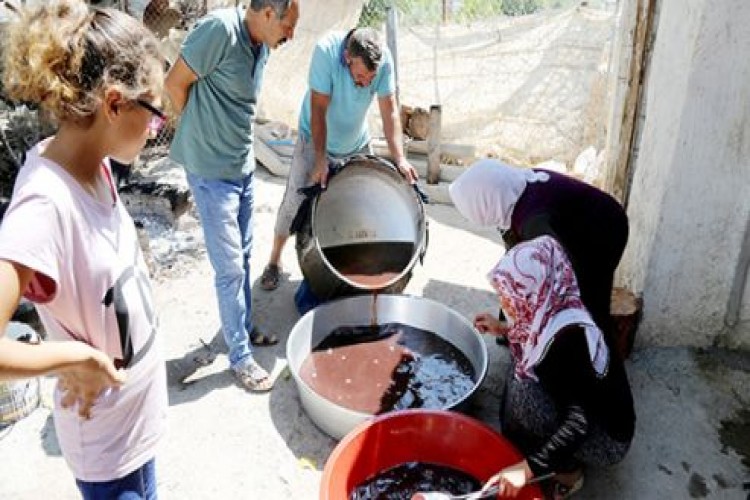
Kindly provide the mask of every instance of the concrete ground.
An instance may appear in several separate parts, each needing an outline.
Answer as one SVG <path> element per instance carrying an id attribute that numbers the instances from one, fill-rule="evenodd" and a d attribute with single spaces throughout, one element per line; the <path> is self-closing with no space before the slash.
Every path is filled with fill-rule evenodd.
<path id="1" fill-rule="evenodd" d="M 221 338 L 210 267 L 203 253 L 179 257 L 170 270 L 162 270 L 154 285 L 162 324 L 161 333 L 169 372 L 170 431 L 156 460 L 160 497 L 170 499 L 317 499 L 321 472 L 335 443 L 310 422 L 300 404 L 294 382 L 285 372 L 285 339 L 298 317 L 291 298 L 301 276 L 292 244 L 284 252 L 286 278 L 277 292 L 260 291 L 258 280 L 270 249 L 275 210 L 283 193 L 284 181 L 258 169 L 253 267 L 255 318 L 261 328 L 278 333 L 282 340 L 277 346 L 257 348 L 257 359 L 278 377 L 275 389 L 266 395 L 250 395 L 238 387 L 229 373 Z M 747 499 L 750 489 L 750 355 L 712 350 L 640 347 L 627 363 L 638 415 L 636 437 L 626 461 L 608 470 L 590 470 L 579 499 L 641 499 L 688 498 Z M 497 309 L 495 298 L 484 276 L 503 252 L 497 234 L 469 227 L 450 205 L 428 206 L 430 241 L 424 265 L 418 265 L 406 293 L 435 299 L 471 319 L 476 312 Z M 0 499 L 78 498 L 74 482 L 60 453 L 48 406 L 51 382 L 44 380 L 44 404 L 26 419 L 0 431 Z M 498 396 L 508 361 L 507 351 L 487 339 L 492 369 L 475 399 L 471 413 L 496 428 Z"/>

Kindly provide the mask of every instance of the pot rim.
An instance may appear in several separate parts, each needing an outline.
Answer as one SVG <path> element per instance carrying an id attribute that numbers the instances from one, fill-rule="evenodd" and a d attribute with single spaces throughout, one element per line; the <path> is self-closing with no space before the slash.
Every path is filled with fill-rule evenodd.
<path id="1" fill-rule="evenodd" d="M 291 360 L 298 358 L 292 351 L 292 344 L 291 340 L 300 324 L 304 321 L 309 321 L 311 316 L 320 308 L 334 307 L 336 303 L 354 300 L 370 300 L 367 296 L 360 295 L 358 296 L 337 298 L 314 308 L 298 319 L 289 334 L 286 347 L 286 354 L 289 370 L 297 385 L 298 391 L 303 390 L 317 398 L 326 402 L 336 408 L 336 411 L 353 418 L 367 420 L 404 410 L 393 410 L 379 414 L 373 414 L 361 412 L 340 405 L 326 398 L 317 392 L 305 382 L 299 374 L 299 367 L 292 366 Z M 489 368 L 489 352 L 482 336 L 466 318 L 448 306 L 435 300 L 420 296 L 405 294 L 383 294 L 378 296 L 378 300 L 410 300 L 427 302 L 444 308 L 460 322 L 464 324 L 475 336 L 481 351 L 481 365 L 475 373 L 475 383 L 471 390 L 445 408 L 438 409 L 426 408 L 414 408 L 408 410 L 423 410 L 427 411 L 442 410 L 459 407 L 467 401 L 479 388 L 485 379 Z M 451 341 L 440 334 L 432 332 L 448 342 Z"/>
<path id="2" fill-rule="evenodd" d="M 353 281 L 342 274 L 332 265 L 325 255 L 316 234 L 316 218 L 317 208 L 320 197 L 325 191 L 318 194 L 313 200 L 311 210 L 312 215 L 310 219 L 312 240 L 316 251 L 327 269 L 340 281 L 356 289 L 366 291 L 375 291 L 385 289 L 393 285 L 402 279 L 416 266 L 417 261 L 423 256 L 427 243 L 427 219 L 423 202 L 414 190 L 409 189 L 411 195 L 416 202 L 419 211 L 418 218 L 420 222 L 419 241 L 415 247 L 408 263 L 395 277 L 380 285 L 368 285 Z M 384 159 L 370 160 L 374 165 L 364 165 L 369 159 L 355 156 L 345 163 L 347 169 L 353 166 L 362 166 L 366 168 L 379 168 L 383 172 L 405 182 L 402 176 L 394 168 L 381 164 Z"/>

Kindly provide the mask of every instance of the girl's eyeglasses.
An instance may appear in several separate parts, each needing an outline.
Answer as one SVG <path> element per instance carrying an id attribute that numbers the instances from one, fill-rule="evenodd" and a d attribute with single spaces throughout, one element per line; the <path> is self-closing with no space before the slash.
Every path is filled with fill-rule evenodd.
<path id="1" fill-rule="evenodd" d="M 152 113 L 152 116 L 148 123 L 148 129 L 152 134 L 157 134 L 161 131 L 165 124 L 167 120 L 167 116 L 163 112 L 146 101 L 138 98 L 135 102 L 142 107 Z"/>

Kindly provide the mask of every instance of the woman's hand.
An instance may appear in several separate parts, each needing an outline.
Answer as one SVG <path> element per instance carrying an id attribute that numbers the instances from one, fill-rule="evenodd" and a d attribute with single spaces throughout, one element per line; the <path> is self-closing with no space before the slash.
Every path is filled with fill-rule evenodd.
<path id="1" fill-rule="evenodd" d="M 505 336 L 509 329 L 508 324 L 499 320 L 497 317 L 489 313 L 481 313 L 476 315 L 474 321 L 474 327 L 482 333 L 486 333 L 498 336 Z"/>
<path id="2" fill-rule="evenodd" d="M 523 461 L 506 468 L 502 470 L 490 478 L 483 486 L 482 492 L 489 490 L 492 486 L 497 485 L 498 489 L 497 498 L 515 498 L 523 487 L 526 485 L 527 481 L 533 477 L 533 473 L 524 459 Z"/>
<path id="3" fill-rule="evenodd" d="M 125 381 L 126 376 L 124 371 L 116 369 L 111 359 L 102 352 L 81 342 L 65 342 L 62 348 L 69 351 L 67 355 L 72 360 L 76 360 L 58 371 L 58 386 L 62 394 L 61 404 L 63 408 L 68 408 L 78 404 L 78 413 L 83 418 L 88 420 L 91 416 L 91 408 L 102 392 L 110 388 L 120 387 Z"/>

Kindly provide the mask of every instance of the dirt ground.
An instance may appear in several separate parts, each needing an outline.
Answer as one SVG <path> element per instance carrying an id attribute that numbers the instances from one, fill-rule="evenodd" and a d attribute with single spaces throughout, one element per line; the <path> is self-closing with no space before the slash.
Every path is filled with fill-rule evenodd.
<path id="1" fill-rule="evenodd" d="M 238 387 L 227 370 L 226 352 L 221 339 L 210 266 L 203 254 L 181 257 L 154 284 L 160 314 L 162 342 L 168 367 L 170 406 L 170 430 L 156 459 L 160 498 L 172 499 L 317 499 L 321 472 L 336 442 L 316 429 L 300 405 L 294 381 L 285 372 L 285 338 L 298 318 L 292 296 L 301 276 L 292 244 L 284 252 L 285 279 L 277 292 L 260 291 L 258 280 L 270 250 L 275 211 L 284 189 L 284 180 L 257 170 L 254 244 L 252 265 L 255 317 L 259 327 L 276 332 L 282 340 L 277 346 L 257 348 L 257 359 L 278 378 L 273 392 L 263 395 L 248 394 Z M 718 358 L 708 353 L 701 355 L 686 349 L 644 349 L 639 349 L 628 363 L 638 414 L 637 434 L 631 452 L 623 463 L 605 471 L 591 471 L 580 499 L 747 498 L 742 482 L 749 480 L 750 445 L 741 456 L 749 426 L 750 363 L 746 355 Z M 496 310 L 495 298 L 484 275 L 503 253 L 497 233 L 470 228 L 450 205 L 428 206 L 430 241 L 424 265 L 418 265 L 406 292 L 440 301 L 470 319 L 479 311 Z M 75 484 L 60 453 L 48 406 L 51 383 L 46 379 L 44 405 L 24 420 L 0 432 L 0 499 L 77 498 Z M 507 351 L 487 339 L 491 369 L 469 413 L 497 428 L 498 396 L 508 360 Z"/>

